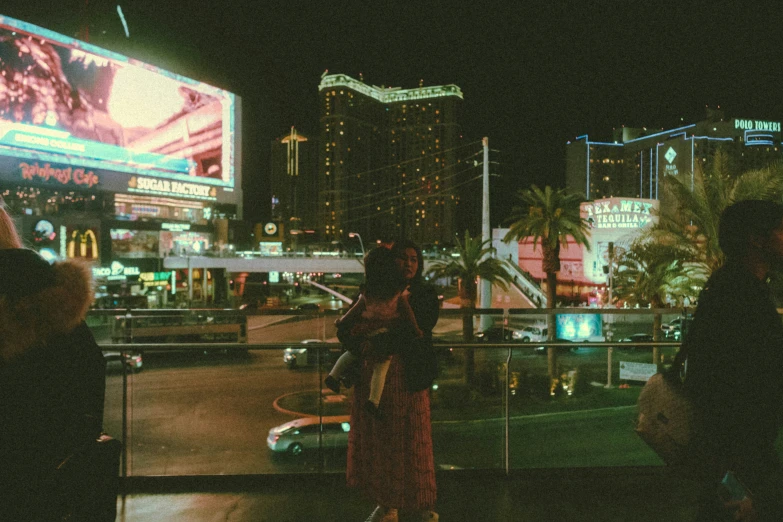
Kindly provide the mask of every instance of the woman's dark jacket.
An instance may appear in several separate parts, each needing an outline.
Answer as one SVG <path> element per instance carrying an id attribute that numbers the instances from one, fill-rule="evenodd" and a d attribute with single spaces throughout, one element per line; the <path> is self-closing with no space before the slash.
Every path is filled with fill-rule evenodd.
<path id="1" fill-rule="evenodd" d="M 105 389 L 105 360 L 84 320 L 92 300 L 92 279 L 88 266 L 67 262 L 50 265 L 33 252 L 20 249 L 0 250 L 0 391 L 0 520 L 13 507 L 19 508 L 26 501 L 41 501 L 41 487 L 52 474 L 57 464 L 80 446 L 98 437 L 102 427 Z"/>

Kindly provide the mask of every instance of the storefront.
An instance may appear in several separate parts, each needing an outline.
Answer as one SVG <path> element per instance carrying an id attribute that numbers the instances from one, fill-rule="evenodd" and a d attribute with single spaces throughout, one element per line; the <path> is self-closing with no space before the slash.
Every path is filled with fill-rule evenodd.
<path id="1" fill-rule="evenodd" d="M 159 278 L 139 279 L 139 274 L 159 274 L 163 257 L 170 255 L 203 255 L 227 240 L 225 220 L 241 218 L 241 182 L 237 167 L 239 155 L 240 101 L 234 94 L 191 79 L 185 78 L 26 23 L 0 16 L 0 70 L 10 91 L 21 93 L 0 108 L 0 192 L 25 242 L 49 259 L 83 258 L 92 262 L 101 296 L 145 295 L 155 307 L 168 303 L 177 285 L 159 284 Z"/>

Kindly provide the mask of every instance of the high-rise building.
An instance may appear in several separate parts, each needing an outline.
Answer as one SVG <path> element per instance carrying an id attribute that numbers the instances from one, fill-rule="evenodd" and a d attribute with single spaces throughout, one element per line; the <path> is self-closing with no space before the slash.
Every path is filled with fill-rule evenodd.
<path id="1" fill-rule="evenodd" d="M 466 228 L 477 229 L 471 221 L 480 219 L 479 182 L 470 183 L 480 169 L 468 168 L 461 143 L 459 111 L 464 96 L 457 85 L 433 86 L 406 89 L 371 86 L 345 75 L 324 75 L 319 86 L 321 105 L 319 152 L 319 192 L 317 214 L 318 231 L 326 241 L 344 239 L 351 232 L 360 233 L 366 243 L 406 236 L 422 244 L 439 244 L 453 242 L 455 233 Z"/>
<path id="2" fill-rule="evenodd" d="M 783 158 L 781 143 L 781 122 L 764 120 L 735 118 L 727 120 L 720 110 L 708 110 L 707 118 L 703 121 L 667 130 L 623 127 L 615 130 L 612 141 L 592 141 L 586 134 L 567 143 L 566 187 L 572 192 L 581 193 L 589 200 L 611 197 L 622 197 L 659 199 L 662 195 L 662 181 L 667 176 L 678 176 L 685 184 L 691 184 L 698 164 L 707 166 L 715 151 L 720 149 L 726 152 L 733 171 L 738 173 L 763 167 Z"/>
<path id="3" fill-rule="evenodd" d="M 315 218 L 317 195 L 317 165 L 318 153 L 316 141 L 300 134 L 292 127 L 290 133 L 272 142 L 271 149 L 271 178 L 272 220 L 285 224 L 287 234 L 305 229 L 314 229 L 316 222 Z"/>

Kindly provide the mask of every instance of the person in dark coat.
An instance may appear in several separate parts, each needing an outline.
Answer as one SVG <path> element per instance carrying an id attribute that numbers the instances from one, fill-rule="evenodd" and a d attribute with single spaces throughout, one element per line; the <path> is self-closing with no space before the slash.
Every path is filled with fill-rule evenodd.
<path id="1" fill-rule="evenodd" d="M 105 387 L 105 360 L 84 320 L 93 298 L 91 273 L 88 265 L 70 261 L 50 265 L 35 252 L 23 248 L 7 213 L 0 206 L 0 520 L 54 520 L 58 507 L 53 499 L 58 485 L 53 479 L 57 465 L 81 446 L 98 438 L 102 429 Z"/>
<path id="2" fill-rule="evenodd" d="M 703 487 L 697 521 L 746 520 L 783 521 L 783 475 L 774 443 L 783 420 L 783 324 L 769 293 L 767 282 L 770 270 L 783 265 L 783 205 L 765 201 L 741 201 L 727 208 L 721 216 L 719 228 L 719 244 L 726 257 L 726 263 L 713 273 L 701 293 L 694 317 L 683 343 L 683 350 L 687 357 L 685 390 L 693 398 L 697 431 L 693 448 L 694 470 Z M 747 499 L 730 506 L 737 513 L 731 513 L 718 496 L 719 484 L 728 471 L 732 471 L 750 493 Z"/>

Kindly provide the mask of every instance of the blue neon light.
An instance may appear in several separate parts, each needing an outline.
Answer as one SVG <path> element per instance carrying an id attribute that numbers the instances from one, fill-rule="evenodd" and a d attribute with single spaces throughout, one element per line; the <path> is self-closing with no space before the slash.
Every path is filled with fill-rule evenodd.
<path id="1" fill-rule="evenodd" d="M 653 171 L 652 170 L 652 148 L 650 148 L 650 159 L 649 163 L 650 169 L 650 178 L 649 183 L 650 181 L 650 186 L 649 197 L 652 198 L 653 187 L 652 180 Z"/>
<path id="2" fill-rule="evenodd" d="M 587 165 L 586 172 L 587 170 L 586 191 L 586 197 L 589 201 L 590 197 L 590 149 L 589 144 L 586 140 L 587 158 Z"/>
<path id="3" fill-rule="evenodd" d="M 734 141 L 734 138 L 718 138 L 706 136 L 692 136 L 690 139 L 711 140 L 709 141 Z"/>
<path id="4" fill-rule="evenodd" d="M 662 131 L 658 133 L 645 136 L 626 141 L 625 144 L 645 139 L 648 139 L 653 137 L 662 135 L 667 134 L 689 128 L 695 127 L 696 124 L 690 124 L 690 125 L 683 127 L 670 130 L 666 131 Z"/>
<path id="5" fill-rule="evenodd" d="M 643 151 L 640 151 L 640 196 L 644 197 L 643 196 Z"/>

